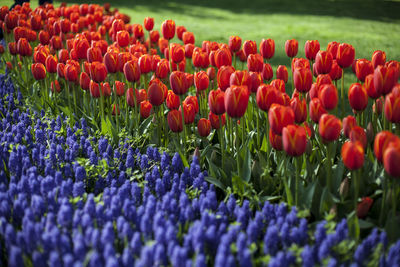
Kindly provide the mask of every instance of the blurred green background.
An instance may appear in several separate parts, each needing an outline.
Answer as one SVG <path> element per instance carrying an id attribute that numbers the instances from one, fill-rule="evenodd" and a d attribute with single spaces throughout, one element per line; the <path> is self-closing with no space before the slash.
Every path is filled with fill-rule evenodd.
<path id="1" fill-rule="evenodd" d="M 70 4 L 75 3 L 101 3 L 109 2 L 122 12 L 131 16 L 131 23 L 142 23 L 145 16 L 155 17 L 155 29 L 159 29 L 162 22 L 166 19 L 174 19 L 177 25 L 183 25 L 195 34 L 197 46 L 204 40 L 227 42 L 230 35 L 238 35 L 244 40 L 255 40 L 258 44 L 262 38 L 271 38 L 275 40 L 276 48 L 276 53 L 271 65 L 288 64 L 288 60 L 284 51 L 285 40 L 294 38 L 299 41 L 299 57 L 304 57 L 304 44 L 306 40 L 318 39 L 324 51 L 329 41 L 348 42 L 356 48 L 356 58 L 370 58 L 373 52 L 378 49 L 386 51 L 387 59 L 400 60 L 400 1 L 344 0 L 335 1 L 319 0 L 321 1 L 309 0 L 298 1 L 292 0 L 279 0 L 267 1 L 261 0 L 233 1 L 229 0 L 217 1 L 210 0 L 194 1 L 119 0 L 107 1 L 99 0 L 91 1 L 65 1 Z M 0 0 L 0 5 L 11 5 L 12 1 Z M 37 1 L 32 1 L 30 6 L 37 7 Z M 60 1 L 56 1 L 54 5 L 59 5 Z"/>

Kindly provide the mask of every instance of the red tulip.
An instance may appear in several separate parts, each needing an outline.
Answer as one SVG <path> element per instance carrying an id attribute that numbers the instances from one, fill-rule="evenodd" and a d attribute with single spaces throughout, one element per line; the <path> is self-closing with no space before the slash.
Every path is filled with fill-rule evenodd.
<path id="1" fill-rule="evenodd" d="M 273 77 L 273 72 L 272 68 L 270 64 L 267 63 L 263 65 L 262 76 L 263 80 L 270 81 Z"/>
<path id="2" fill-rule="evenodd" d="M 148 72 L 152 71 L 152 57 L 146 53 L 139 58 L 138 62 L 140 70 L 140 73 L 143 74 L 150 73 Z"/>
<path id="3" fill-rule="evenodd" d="M 319 133 L 323 140 L 323 141 L 328 142 L 334 141 L 338 139 L 339 137 L 342 126 L 342 122 L 338 118 L 333 115 L 329 114 L 323 114 L 320 119 L 319 122 Z"/>
<path id="4" fill-rule="evenodd" d="M 182 40 L 185 45 L 188 44 L 194 44 L 195 42 L 195 37 L 193 33 L 191 32 L 185 31 L 187 32 L 184 32 L 182 36 Z"/>
<path id="5" fill-rule="evenodd" d="M 189 43 L 184 46 L 185 53 L 185 57 L 188 58 L 192 58 L 194 49 L 195 48 L 194 44 Z"/>
<path id="6" fill-rule="evenodd" d="M 346 167 L 351 170 L 355 170 L 360 168 L 363 166 L 364 162 L 364 149 L 362 144 L 358 141 L 352 142 L 354 141 L 348 141 L 343 144 L 343 145 L 341 149 L 341 154 L 343 162 Z"/>
<path id="7" fill-rule="evenodd" d="M 359 111 L 363 111 L 366 107 L 368 103 L 368 97 L 367 93 L 365 89 L 361 84 L 357 83 L 353 83 L 350 87 L 348 91 L 348 97 L 350 104 L 350 105 L 354 110 Z"/>
<path id="8" fill-rule="evenodd" d="M 394 93 L 390 93 L 386 95 L 385 100 L 384 110 L 386 119 L 391 122 L 394 123 L 400 123 L 400 95 L 397 95 L 397 97 Z"/>
<path id="9" fill-rule="evenodd" d="M 285 43 L 285 51 L 288 57 L 291 58 L 292 58 L 296 56 L 298 52 L 298 41 L 294 39 L 290 39 L 292 40 L 287 40 Z"/>
<path id="10" fill-rule="evenodd" d="M 87 57 L 87 51 L 90 47 L 90 45 L 87 39 L 85 38 L 76 38 L 73 44 L 73 48 L 76 52 L 78 59 L 86 59 Z"/>
<path id="11" fill-rule="evenodd" d="M 135 82 L 139 81 L 140 77 L 140 69 L 138 63 L 139 62 L 135 60 L 131 60 L 131 61 L 126 62 L 123 67 L 123 71 L 126 78 L 129 82 Z"/>
<path id="12" fill-rule="evenodd" d="M 329 51 L 332 55 L 333 59 L 336 59 L 338 47 L 339 47 L 340 43 L 339 43 L 335 41 L 331 41 L 333 42 L 328 43 L 327 50 L 328 53 Z"/>
<path id="13" fill-rule="evenodd" d="M 386 61 L 386 53 L 384 51 L 378 50 L 376 52 L 375 50 L 372 56 L 372 59 L 371 59 L 373 67 L 375 70 L 379 65 L 384 66 Z"/>
<path id="14" fill-rule="evenodd" d="M 308 60 L 315 60 L 317 54 L 320 49 L 320 45 L 318 41 L 319 40 L 311 40 L 313 41 L 307 40 L 305 44 L 305 55 Z"/>
<path id="15" fill-rule="evenodd" d="M 184 47 L 179 44 L 175 43 L 174 43 L 170 45 L 170 48 L 171 60 L 172 58 L 173 62 L 178 63 L 182 61 L 185 57 L 185 52 Z"/>
<path id="16" fill-rule="evenodd" d="M 48 32 L 43 30 L 41 31 L 40 31 L 38 36 L 39 40 L 42 45 L 48 45 L 50 42 L 50 36 Z"/>
<path id="17" fill-rule="evenodd" d="M 225 102 L 225 109 L 229 116 L 233 118 L 238 118 L 242 117 L 245 113 L 248 105 L 249 97 L 249 92 L 246 86 L 239 86 L 233 85 L 226 90 L 225 95 L 224 104 Z"/>
<path id="18" fill-rule="evenodd" d="M 300 92 L 305 93 L 309 91 L 311 89 L 312 81 L 313 80 L 311 70 L 308 68 L 296 68 L 293 75 L 294 83 L 295 88 Z"/>
<path id="19" fill-rule="evenodd" d="M 163 79 L 167 77 L 170 71 L 169 66 L 169 62 L 167 60 L 163 59 L 157 64 L 157 66 L 155 72 L 156 77 L 160 79 Z"/>
<path id="20" fill-rule="evenodd" d="M 290 156 L 291 156 L 295 157 L 300 156 L 304 153 L 306 149 L 307 139 L 305 130 L 303 127 L 295 125 L 289 125 L 285 127 L 284 127 L 282 131 L 282 139 L 283 147 L 286 153 Z"/>
<path id="21" fill-rule="evenodd" d="M 58 63 L 57 66 L 57 74 L 59 78 L 65 78 L 64 75 L 65 65 L 62 63 Z"/>
<path id="22" fill-rule="evenodd" d="M 151 83 L 151 84 L 148 88 L 148 94 L 149 102 L 154 106 L 160 106 L 164 101 L 164 92 L 163 87 L 159 84 L 161 83 L 153 82 L 155 83 Z"/>
<path id="23" fill-rule="evenodd" d="M 220 115 L 225 113 L 225 92 L 219 89 L 215 90 L 211 90 L 208 97 L 209 109 L 210 107 L 211 112 L 217 115 Z"/>
<path id="24" fill-rule="evenodd" d="M 138 24 L 133 24 L 133 33 L 136 39 L 141 39 L 144 35 L 144 33 L 142 25 Z"/>
<path id="25" fill-rule="evenodd" d="M 98 83 L 101 82 L 102 82 L 106 79 L 107 75 L 107 71 L 105 65 L 102 63 L 98 62 L 94 62 L 90 64 L 90 73 L 91 79 Z"/>
<path id="26" fill-rule="evenodd" d="M 301 58 L 293 58 L 291 64 L 291 68 L 292 74 L 298 68 L 306 68 L 310 69 L 310 63 L 307 59 Z"/>
<path id="27" fill-rule="evenodd" d="M 246 62 L 247 59 L 244 53 L 243 49 L 242 49 L 237 52 L 236 53 L 236 57 L 239 58 L 240 61 L 242 62 Z"/>
<path id="28" fill-rule="evenodd" d="M 372 199 L 369 197 L 363 197 L 361 202 L 357 204 L 357 217 L 360 218 L 364 218 L 367 216 L 368 212 L 370 209 L 373 203 L 373 199 Z"/>
<path id="29" fill-rule="evenodd" d="M 210 134 L 211 130 L 211 124 L 210 120 L 203 118 L 201 118 L 198 122 L 197 126 L 198 132 L 201 137 L 206 137 Z"/>
<path id="30" fill-rule="evenodd" d="M 209 58 L 207 54 L 206 52 L 202 52 L 201 49 L 194 49 L 193 52 L 192 57 L 193 65 L 198 68 L 207 68 L 210 64 Z M 211 53 L 210 56 L 210 58 L 213 58 L 215 57 L 211 57 Z"/>
<path id="31" fill-rule="evenodd" d="M 218 70 L 217 77 L 217 83 L 219 88 L 224 91 L 229 87 L 230 83 L 230 78 L 231 74 L 235 71 L 233 67 L 231 66 L 223 66 Z"/>
<path id="32" fill-rule="evenodd" d="M 365 129 L 359 126 L 355 126 L 351 129 L 350 133 L 350 137 L 349 135 L 351 141 L 354 142 L 359 141 L 363 146 L 363 148 L 366 148 L 367 144 L 367 138 L 366 134 Z"/>
<path id="33" fill-rule="evenodd" d="M 150 17 L 146 17 L 144 20 L 144 26 L 147 31 L 151 31 L 153 29 L 154 25 L 154 18 Z"/>
<path id="34" fill-rule="evenodd" d="M 12 11 L 5 15 L 4 20 L 5 24 L 7 28 L 8 29 L 12 30 L 13 29 L 17 26 L 18 22 L 18 13 L 13 11 Z"/>
<path id="35" fill-rule="evenodd" d="M 286 66 L 282 65 L 279 65 L 276 71 L 276 78 L 282 80 L 286 83 L 287 83 L 288 79 L 288 72 Z"/>
<path id="36" fill-rule="evenodd" d="M 279 79 L 275 79 L 271 81 L 270 85 L 274 86 L 277 90 L 283 93 L 285 93 L 285 82 L 283 80 Z"/>
<path id="37" fill-rule="evenodd" d="M 331 72 L 333 61 L 333 57 L 331 53 L 327 51 L 319 51 L 316 56 L 315 60 L 315 64 L 316 70 L 318 74 L 327 74 Z"/>
<path id="38" fill-rule="evenodd" d="M 400 159 L 400 140 L 397 136 L 396 139 L 388 144 L 386 149 L 384 150 L 383 155 L 383 162 L 385 170 L 390 176 L 398 178 L 400 177 L 400 163 L 399 165 Z"/>
<path id="39" fill-rule="evenodd" d="M 78 78 L 78 72 L 77 67 L 71 64 L 66 64 L 64 68 L 64 76 L 67 81 L 72 82 L 77 82 Z"/>
<path id="40" fill-rule="evenodd" d="M 275 44 L 274 40 L 270 39 L 262 39 L 261 43 L 260 44 L 260 53 L 264 59 L 270 59 L 274 56 L 275 50 Z"/>
<path id="41" fill-rule="evenodd" d="M 282 134 L 282 129 L 286 126 L 292 124 L 294 124 L 295 116 L 293 110 L 289 107 L 284 106 L 277 104 L 272 104 L 268 112 L 268 118 L 270 126 L 273 132 L 280 135 Z"/>
<path id="42" fill-rule="evenodd" d="M 150 33 L 150 41 L 151 43 L 155 43 L 159 42 L 160 38 L 160 35 L 158 31 L 156 30 L 152 30 Z M 160 48 L 163 47 L 167 47 L 168 45 L 168 41 L 164 39 L 162 39 L 166 41 L 160 41 L 165 44 L 163 45 L 159 45 L 160 49 L 161 53 L 162 52 L 163 54 L 164 50 Z"/>
<path id="43" fill-rule="evenodd" d="M 61 88 L 59 83 L 58 80 L 54 80 L 56 81 L 52 81 L 51 84 L 51 90 L 54 94 L 55 92 L 59 93 L 61 92 Z"/>
<path id="44" fill-rule="evenodd" d="M 332 84 L 322 84 L 318 91 L 318 97 L 321 102 L 322 107 L 327 110 L 332 110 L 337 106 L 338 100 L 338 93 L 336 87 Z"/>
<path id="45" fill-rule="evenodd" d="M 379 162 L 382 162 L 383 158 L 384 151 L 385 151 L 389 143 L 393 141 L 397 138 L 395 135 L 388 131 L 381 131 L 375 136 L 374 145 L 374 153 L 376 157 Z"/>
<path id="46" fill-rule="evenodd" d="M 172 132 L 182 132 L 183 128 L 182 121 L 182 116 L 181 111 L 176 110 L 172 110 L 168 112 L 167 120 L 168 124 Z"/>
<path id="47" fill-rule="evenodd" d="M 332 80 L 337 80 L 341 79 L 342 75 L 342 70 L 339 65 L 338 65 L 336 60 L 333 60 L 331 71 L 330 70 L 329 74 Z"/>
<path id="48" fill-rule="evenodd" d="M 166 104 L 168 108 L 168 109 L 172 110 L 173 109 L 178 109 L 180 104 L 180 100 L 178 95 L 174 94 L 172 90 L 168 90 L 167 96 L 166 99 Z"/>
<path id="49" fill-rule="evenodd" d="M 295 115 L 295 122 L 299 124 L 303 123 L 307 118 L 307 106 L 305 98 L 304 97 L 301 101 L 298 97 L 295 97 L 290 101 L 290 105 Z"/>
<path id="50" fill-rule="evenodd" d="M 108 82 L 103 82 L 105 83 L 101 83 L 101 89 L 103 96 L 107 97 L 111 96 L 111 88 Z"/>
<path id="51" fill-rule="evenodd" d="M 247 87 L 249 90 L 252 84 L 249 73 L 245 70 L 243 71 L 236 71 L 232 73 L 229 80 L 230 82 L 230 86 L 235 85 L 242 85 L 247 86 Z"/>
<path id="52" fill-rule="evenodd" d="M 350 133 L 351 131 L 357 124 L 355 117 L 354 117 L 350 115 L 343 119 L 343 131 L 346 137 L 349 138 L 350 138 Z"/>
<path id="53" fill-rule="evenodd" d="M 92 47 L 87 50 L 87 61 L 90 63 L 97 61 L 98 62 L 102 62 L 103 60 L 101 49 L 98 47 Z"/>
<path id="54" fill-rule="evenodd" d="M 56 73 L 57 71 L 57 65 L 58 63 L 57 58 L 56 56 L 48 55 L 46 59 L 45 64 L 47 72 L 52 73 Z"/>
<path id="55" fill-rule="evenodd" d="M 82 72 L 81 71 L 80 76 L 79 82 L 82 89 L 82 90 L 86 90 L 85 91 L 90 89 L 90 82 L 91 80 L 89 76 L 86 72 Z"/>
<path id="56" fill-rule="evenodd" d="M 41 63 L 35 63 L 31 65 L 31 71 L 36 81 L 37 80 L 43 80 L 46 76 L 46 70 L 45 66 Z"/>
<path id="57" fill-rule="evenodd" d="M 224 112 L 222 115 L 217 115 L 213 113 L 210 110 L 209 114 L 209 118 L 211 125 L 213 129 L 218 129 L 226 124 L 226 117 Z"/>
<path id="58" fill-rule="evenodd" d="M 251 93 L 256 93 L 258 88 L 263 82 L 263 80 L 260 73 L 256 72 L 251 72 L 249 73 L 251 84 L 249 88 L 248 88 Z"/>
<path id="59" fill-rule="evenodd" d="M 176 29 L 177 36 L 179 40 L 182 40 L 183 36 L 183 33 L 186 32 L 186 28 L 183 26 L 177 26 Z"/>
<path id="60" fill-rule="evenodd" d="M 61 36 L 53 35 L 50 39 L 50 47 L 54 49 L 52 50 L 59 50 L 63 48 L 63 43 L 61 38 L 59 37 Z"/>
<path id="61" fill-rule="evenodd" d="M 89 85 L 90 93 L 93 98 L 100 98 L 100 85 L 92 80 L 91 80 Z"/>
<path id="62" fill-rule="evenodd" d="M 280 91 L 278 91 L 275 87 L 271 85 L 262 84 L 258 87 L 256 95 L 256 101 L 259 108 L 264 111 L 268 111 L 273 103 L 279 104 L 283 104 Z"/>
<path id="63" fill-rule="evenodd" d="M 128 88 L 126 92 L 126 98 L 127 104 L 131 107 L 135 107 L 135 105 L 139 105 L 141 101 L 139 99 L 139 92 L 136 88 L 135 90 L 132 88 Z"/>
<path id="64" fill-rule="evenodd" d="M 372 107 L 373 108 L 373 112 L 377 114 L 378 115 L 380 115 L 382 112 L 383 106 L 383 102 L 382 98 L 379 98 L 375 100 L 375 102 Z"/>
<path id="65" fill-rule="evenodd" d="M 172 20 L 166 20 L 162 23 L 162 27 L 161 30 L 162 34 L 165 39 L 169 40 L 173 38 L 175 34 L 175 22 Z"/>
<path id="66" fill-rule="evenodd" d="M 278 151 L 281 151 L 283 149 L 283 145 L 282 136 L 275 133 L 274 133 L 271 128 L 269 131 L 269 140 L 271 144 L 272 148 L 273 148 Z"/>
<path id="67" fill-rule="evenodd" d="M 381 93 L 383 95 L 389 94 L 393 87 L 397 82 L 399 77 L 399 73 L 396 71 L 395 67 L 385 67 L 380 65 L 375 69 L 374 74 L 374 83 L 375 89 Z"/>
<path id="68" fill-rule="evenodd" d="M 239 36 L 230 36 L 229 41 L 229 49 L 230 49 L 232 53 L 234 53 L 240 50 L 242 40 L 241 39 Z"/>
<path id="69" fill-rule="evenodd" d="M 194 79 L 194 83 L 196 88 L 198 92 L 206 90 L 209 86 L 209 78 L 206 72 L 205 71 L 201 71 L 196 73 L 195 72 Z"/>
<path id="70" fill-rule="evenodd" d="M 255 41 L 247 40 L 246 40 L 243 45 L 243 50 L 246 58 L 248 58 L 248 56 L 252 54 L 256 54 L 257 52 L 257 46 Z"/>
<path id="71" fill-rule="evenodd" d="M 261 55 L 259 54 L 250 54 L 247 58 L 247 66 L 249 71 L 256 72 L 261 72 L 263 69 L 263 59 Z"/>
<path id="72" fill-rule="evenodd" d="M 365 89 L 367 93 L 370 98 L 375 99 L 379 98 L 381 96 L 380 92 L 376 90 L 374 83 L 374 75 L 372 74 L 370 74 L 365 77 L 365 81 L 363 86 Z"/>
<path id="73" fill-rule="evenodd" d="M 19 55 L 22 56 L 31 56 L 32 54 L 32 48 L 29 43 L 27 39 L 25 38 L 20 38 L 17 43 L 17 50 Z"/>
<path id="74" fill-rule="evenodd" d="M 353 46 L 346 43 L 343 43 L 338 46 L 337 54 L 336 57 L 338 65 L 342 68 L 346 68 L 352 65 L 355 55 L 355 51 Z"/>
<path id="75" fill-rule="evenodd" d="M 363 82 L 364 82 L 367 75 L 372 74 L 374 73 L 374 69 L 372 63 L 369 61 L 365 59 L 357 59 L 355 65 L 356 75 L 358 79 L 359 80 Z"/>
<path id="76" fill-rule="evenodd" d="M 219 69 L 223 66 L 230 66 L 232 63 L 232 58 L 231 53 L 229 49 L 221 48 L 223 49 L 218 49 L 215 53 L 215 57 L 214 55 L 215 60 L 215 64 L 218 69 Z"/>
<path id="77" fill-rule="evenodd" d="M 60 49 L 58 53 L 58 61 L 65 64 L 69 58 L 69 54 L 67 50 L 65 49 Z"/>
<path id="78" fill-rule="evenodd" d="M 184 104 L 188 104 L 192 105 L 196 114 L 199 112 L 199 104 L 196 96 L 187 96 L 183 102 Z"/>
<path id="79" fill-rule="evenodd" d="M 152 109 L 152 104 L 148 101 L 142 101 L 140 104 L 140 113 L 141 117 L 145 119 L 149 117 Z"/>
<path id="80" fill-rule="evenodd" d="M 185 95 L 189 87 L 189 85 L 188 81 L 184 72 L 176 71 L 175 71 L 170 74 L 170 85 L 174 93 L 178 95 Z"/>

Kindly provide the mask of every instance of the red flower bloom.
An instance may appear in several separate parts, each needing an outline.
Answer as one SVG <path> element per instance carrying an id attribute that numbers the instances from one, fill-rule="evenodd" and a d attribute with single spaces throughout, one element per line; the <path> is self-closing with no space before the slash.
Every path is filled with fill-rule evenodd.
<path id="1" fill-rule="evenodd" d="M 165 39 L 169 40 L 173 38 L 175 34 L 175 22 L 172 20 L 165 20 L 162 24 L 161 30 L 162 34 Z"/>
<path id="2" fill-rule="evenodd" d="M 337 140 L 339 137 L 342 126 L 340 119 L 339 119 L 333 115 L 329 114 L 323 114 L 320 119 L 319 122 L 319 133 L 323 140 L 323 141 L 327 142 L 331 142 Z"/>
<path id="3" fill-rule="evenodd" d="M 255 41 L 250 40 L 246 40 L 243 45 L 243 50 L 246 58 L 248 58 L 248 56 L 252 54 L 256 54 L 257 52 L 257 46 Z"/>
<path id="4" fill-rule="evenodd" d="M 201 118 L 198 122 L 197 126 L 198 132 L 201 137 L 206 137 L 210 134 L 211 130 L 211 124 L 210 120 L 203 118 Z"/>
<path id="5" fill-rule="evenodd" d="M 225 109 L 229 116 L 233 118 L 238 118 L 242 117 L 245 113 L 248 105 L 249 97 L 249 92 L 247 87 L 245 86 L 239 86 L 233 85 L 226 90 L 225 95 L 224 104 L 225 102 Z"/>
<path id="6" fill-rule="evenodd" d="M 168 124 L 172 132 L 182 132 L 183 128 L 182 121 L 182 116 L 181 111 L 176 110 L 172 110 L 168 112 L 167 120 Z"/>
<path id="7" fill-rule="evenodd" d="M 276 71 L 276 78 L 284 81 L 284 83 L 287 83 L 288 79 L 288 72 L 286 66 L 282 65 L 279 65 Z"/>
<path id="8" fill-rule="evenodd" d="M 288 125 L 293 124 L 294 124 L 295 116 L 293 111 L 292 108 L 284 106 L 277 104 L 273 104 L 270 108 L 268 114 L 268 118 L 270 126 L 273 132 L 280 135 L 282 134 L 282 129 Z"/>
<path id="9" fill-rule="evenodd" d="M 282 131 L 282 139 L 283 147 L 286 153 L 290 156 L 298 156 L 302 155 L 305 151 L 306 149 L 307 139 L 305 130 L 303 127 L 295 125 L 289 125 L 285 127 L 284 127 Z"/>
<path id="10" fill-rule="evenodd" d="M 361 202 L 357 204 L 357 217 L 360 218 L 365 218 L 367 215 L 373 203 L 373 199 L 372 199 L 369 197 L 363 197 Z"/>
<path id="11" fill-rule="evenodd" d="M 336 57 L 338 65 L 342 68 L 346 68 L 352 65 L 355 55 L 355 51 L 353 46 L 346 43 L 343 43 L 338 46 L 337 54 Z"/>
<path id="12" fill-rule="evenodd" d="M 317 73 L 318 74 L 327 74 L 331 72 L 333 61 L 333 57 L 331 53 L 327 51 L 319 51 L 316 56 L 315 61 L 315 65 Z"/>
<path id="13" fill-rule="evenodd" d="M 319 40 L 307 40 L 305 44 L 305 55 L 307 59 L 311 60 L 315 60 L 317 54 L 320 49 L 320 45 L 318 41 Z"/>
<path id="14" fill-rule="evenodd" d="M 154 25 L 154 18 L 150 17 L 146 17 L 144 20 L 144 26 L 147 31 L 151 31 L 153 29 Z"/>
<path id="15" fill-rule="evenodd" d="M 292 40 L 287 40 L 285 43 L 285 51 L 288 57 L 291 58 L 292 58 L 296 56 L 298 52 L 298 41 L 294 39 L 290 39 Z"/>
<path id="16" fill-rule="evenodd" d="M 41 63 L 35 63 L 31 65 L 31 71 L 36 81 L 37 80 L 43 80 L 46 76 L 46 70 L 45 66 Z"/>
<path id="17" fill-rule="evenodd" d="M 337 106 L 338 100 L 338 93 L 336 87 L 332 84 L 324 84 L 322 85 L 321 85 L 318 91 L 318 97 L 321 102 L 323 108 L 327 110 L 332 110 Z"/>
<path id="18" fill-rule="evenodd" d="M 312 74 L 310 68 L 296 68 L 294 71 L 293 75 L 294 83 L 295 88 L 300 92 L 304 93 L 308 92 L 311 88 L 313 77 L 312 79 Z"/>
<path id="19" fill-rule="evenodd" d="M 359 111 L 363 111 L 366 107 L 368 103 L 368 97 L 367 93 L 365 89 L 361 84 L 357 83 L 353 83 L 350 87 L 348 93 L 348 97 L 350 104 L 350 105 L 354 110 Z"/>
<path id="20" fill-rule="evenodd" d="M 230 36 L 229 41 L 229 49 L 230 49 L 232 53 L 234 53 L 240 50 L 241 45 L 242 41 L 240 37 L 238 36 Z"/>
<path id="21" fill-rule="evenodd" d="M 144 117 L 144 119 L 149 117 L 152 109 L 152 104 L 148 101 L 142 101 L 140 104 L 140 114 L 143 119 Z"/>
<path id="22" fill-rule="evenodd" d="M 262 39 L 261 43 L 260 44 L 260 53 L 264 59 L 270 59 L 274 56 L 275 50 L 275 44 L 274 40 L 270 39 Z"/>

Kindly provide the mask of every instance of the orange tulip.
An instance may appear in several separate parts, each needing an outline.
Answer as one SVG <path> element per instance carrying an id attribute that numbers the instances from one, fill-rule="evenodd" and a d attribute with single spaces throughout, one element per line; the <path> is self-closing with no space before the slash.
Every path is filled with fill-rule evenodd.
<path id="1" fill-rule="evenodd" d="M 355 170 L 360 168 L 363 166 L 364 162 L 364 149 L 362 144 L 358 141 L 352 142 L 354 141 L 348 141 L 343 144 L 343 145 L 341 149 L 341 154 L 343 162 L 346 167 L 351 170 Z"/>
<path id="2" fill-rule="evenodd" d="M 92 80 L 91 79 L 89 86 L 90 93 L 93 98 L 100 98 L 100 85 Z"/>
<path id="3" fill-rule="evenodd" d="M 188 44 L 194 44 L 195 42 L 195 37 L 193 33 L 194 32 L 190 32 L 186 31 L 187 32 L 184 32 L 182 36 L 182 40 L 185 45 Z"/>
<path id="4" fill-rule="evenodd" d="M 90 73 L 91 79 L 98 83 L 101 82 L 102 82 L 106 79 L 107 75 L 107 71 L 105 65 L 102 63 L 98 62 L 94 62 L 90 64 Z"/>
<path id="5" fill-rule="evenodd" d="M 182 121 L 182 116 L 181 111 L 176 110 L 172 110 L 168 112 L 167 120 L 168 124 L 172 132 L 182 132 L 183 128 Z"/>
<path id="6" fill-rule="evenodd" d="M 177 26 L 176 29 L 177 36 L 179 40 L 182 40 L 183 36 L 183 32 L 184 33 L 187 31 L 185 27 L 183 26 Z"/>
<path id="7" fill-rule="evenodd" d="M 194 49 L 193 52 L 192 57 L 193 65 L 198 68 L 206 68 L 208 67 L 210 63 L 209 58 L 206 52 L 202 52 L 201 49 Z M 210 56 L 211 58 L 211 53 Z M 214 58 L 213 56 L 212 58 Z"/>
<path id="8" fill-rule="evenodd" d="M 92 47 L 87 50 L 87 61 L 91 63 L 96 61 L 98 62 L 102 62 L 103 60 L 101 49 L 98 47 Z"/>
<path id="9" fill-rule="evenodd" d="M 315 60 L 317 54 L 320 49 L 320 45 L 318 41 L 319 40 L 307 40 L 305 44 L 305 55 L 308 60 Z"/>
<path id="10" fill-rule="evenodd" d="M 209 94 L 208 99 L 209 107 L 211 112 L 217 115 L 220 115 L 225 113 L 225 92 L 219 89 L 215 90 L 211 90 Z"/>
<path id="11" fill-rule="evenodd" d="M 319 133 L 323 140 L 323 141 L 328 142 L 334 141 L 338 139 L 339 137 L 342 126 L 342 122 L 338 118 L 333 115 L 329 114 L 323 114 L 320 119 L 319 122 Z"/>
<path id="12" fill-rule="evenodd" d="M 272 104 L 268 112 L 268 116 L 269 124 L 273 132 L 280 135 L 282 134 L 282 129 L 286 126 L 292 124 L 294 124 L 295 116 L 293 111 L 292 108 L 277 104 Z"/>
<path id="13" fill-rule="evenodd" d="M 166 78 L 168 75 L 170 70 L 169 67 L 169 63 L 166 59 L 162 59 L 157 65 L 156 69 L 155 74 L 157 78 L 162 79 Z"/>
<path id="14" fill-rule="evenodd" d="M 374 83 L 374 75 L 372 74 L 370 74 L 365 77 L 365 81 L 363 86 L 365 89 L 367 93 L 370 98 L 375 99 L 379 98 L 381 95 L 381 93 L 377 90 L 376 89 Z"/>
<path id="15" fill-rule="evenodd" d="M 228 88 L 225 93 L 225 97 L 224 101 L 225 105 L 225 109 L 228 115 L 229 116 L 233 118 L 238 118 L 242 117 L 245 113 L 248 105 L 249 97 L 249 92 L 246 86 L 239 86 L 233 85 Z"/>
<path id="16" fill-rule="evenodd" d="M 294 39 L 290 39 L 292 40 L 287 40 L 285 43 L 285 51 L 288 57 L 291 58 L 292 58 L 296 56 L 298 52 L 298 41 Z"/>
<path id="17" fill-rule="evenodd" d="M 48 55 L 46 59 L 45 64 L 47 72 L 52 73 L 56 73 L 57 71 L 57 65 L 58 63 L 57 58 L 56 56 Z"/>
<path id="18" fill-rule="evenodd" d="M 262 84 L 258 87 L 256 95 L 256 101 L 259 108 L 264 111 L 268 111 L 273 103 L 279 104 L 283 104 L 280 91 L 278 91 L 275 87 L 271 85 Z"/>
<path id="19" fill-rule="evenodd" d="M 306 148 L 307 140 L 305 129 L 303 127 L 295 125 L 289 125 L 285 127 L 284 127 L 282 131 L 282 139 L 283 147 L 286 153 L 290 156 L 296 157 L 301 155 L 305 152 Z"/>
<path id="20" fill-rule="evenodd" d="M 264 59 L 270 59 L 274 56 L 275 50 L 275 44 L 274 40 L 270 39 L 262 39 L 259 49 L 260 49 L 260 53 Z"/>
<path id="21" fill-rule="evenodd" d="M 354 110 L 359 111 L 363 111 L 366 107 L 368 103 L 368 97 L 367 93 L 365 89 L 361 84 L 357 83 L 353 83 L 350 87 L 348 91 L 348 97 L 350 104 L 350 105 Z"/>

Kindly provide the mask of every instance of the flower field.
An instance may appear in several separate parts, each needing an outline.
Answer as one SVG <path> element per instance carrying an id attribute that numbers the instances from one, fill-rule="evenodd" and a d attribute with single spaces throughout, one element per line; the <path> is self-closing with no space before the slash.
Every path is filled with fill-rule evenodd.
<path id="1" fill-rule="evenodd" d="M 238 36 L 231 36 L 223 43 L 204 40 L 201 46 L 195 46 L 195 33 L 169 19 L 157 25 L 151 16 L 139 22 L 106 4 L 46 5 L 33 10 L 26 3 L 11 10 L 4 6 L 0 10 L 0 22 L 4 35 L 1 51 L 0 102 L 0 262 L 2 266 L 249 266 L 348 266 L 395 266 L 400 263 L 399 197 L 400 159 L 400 63 L 386 57 L 385 51 L 377 50 L 368 59 L 355 57 L 356 49 L 350 44 L 331 41 L 325 50 L 316 39 L 305 43 L 305 58 L 299 56 L 299 42 L 295 39 L 287 40 L 283 48 L 288 58 L 275 69 L 269 63 L 275 54 L 275 40 L 243 40 Z"/>

